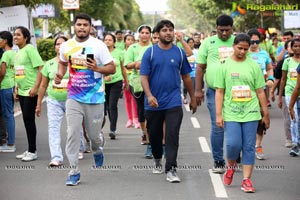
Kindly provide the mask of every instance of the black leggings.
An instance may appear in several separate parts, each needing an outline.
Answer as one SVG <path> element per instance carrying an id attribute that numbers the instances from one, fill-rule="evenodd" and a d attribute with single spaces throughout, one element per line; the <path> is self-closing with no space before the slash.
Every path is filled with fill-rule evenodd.
<path id="1" fill-rule="evenodd" d="M 142 90 L 142 92 L 133 93 L 133 89 L 131 85 L 130 87 L 130 91 L 134 97 L 137 105 L 138 117 L 138 121 L 141 123 L 145 122 L 145 117 L 144 102 L 144 98 L 145 94 Z"/>
<path id="2" fill-rule="evenodd" d="M 114 83 L 109 84 L 105 84 L 105 114 L 109 113 L 108 114 L 110 122 L 110 131 L 116 131 L 117 122 L 118 118 L 118 101 L 120 97 L 122 89 L 122 81 L 119 81 Z"/>
<path id="3" fill-rule="evenodd" d="M 25 96 L 19 96 L 19 100 L 22 112 L 23 117 L 23 121 L 25 126 L 27 136 L 28 144 L 28 151 L 32 153 L 35 153 L 36 151 L 36 136 L 37 130 L 36 132 L 35 115 L 35 111 L 37 103 L 38 96 L 33 97 Z"/>

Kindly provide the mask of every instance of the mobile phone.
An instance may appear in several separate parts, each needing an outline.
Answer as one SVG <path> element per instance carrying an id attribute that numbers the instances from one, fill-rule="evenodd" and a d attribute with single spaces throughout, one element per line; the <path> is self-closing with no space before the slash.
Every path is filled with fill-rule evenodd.
<path id="1" fill-rule="evenodd" d="M 89 59 L 94 60 L 94 54 L 87 54 L 86 57 L 87 58 L 91 58 Z M 88 62 L 90 61 L 87 59 L 87 63 Z"/>

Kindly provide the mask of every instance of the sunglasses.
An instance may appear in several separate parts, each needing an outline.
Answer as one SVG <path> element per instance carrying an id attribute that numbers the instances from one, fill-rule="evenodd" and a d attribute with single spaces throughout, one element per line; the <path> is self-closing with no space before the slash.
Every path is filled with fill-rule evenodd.
<path id="1" fill-rule="evenodd" d="M 250 44 L 252 45 L 255 44 L 259 44 L 260 42 L 260 40 L 250 40 Z"/>

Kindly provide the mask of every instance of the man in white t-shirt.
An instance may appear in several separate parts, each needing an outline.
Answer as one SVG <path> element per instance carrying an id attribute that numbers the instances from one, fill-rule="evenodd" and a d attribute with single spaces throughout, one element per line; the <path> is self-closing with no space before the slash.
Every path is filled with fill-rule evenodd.
<path id="1" fill-rule="evenodd" d="M 66 73 L 67 67 L 69 67 L 68 97 L 66 103 L 67 132 L 66 153 L 69 160 L 71 170 L 65 185 L 72 186 L 77 185 L 80 181 L 80 173 L 78 163 L 78 156 L 80 144 L 80 131 L 82 127 L 83 118 L 91 143 L 92 148 L 94 155 L 95 167 L 102 167 L 104 158 L 102 150 L 103 144 L 103 140 L 101 132 L 102 127 L 101 127 L 104 116 L 104 104 L 105 100 L 104 93 L 103 75 L 115 73 L 115 66 L 112 58 L 105 44 L 101 41 L 89 35 L 91 27 L 91 18 L 87 14 L 81 13 L 75 17 L 75 24 L 74 28 L 75 32 L 75 36 L 71 39 L 61 45 L 60 50 L 60 59 L 58 72 L 55 78 L 55 83 L 60 84 L 64 74 Z"/>

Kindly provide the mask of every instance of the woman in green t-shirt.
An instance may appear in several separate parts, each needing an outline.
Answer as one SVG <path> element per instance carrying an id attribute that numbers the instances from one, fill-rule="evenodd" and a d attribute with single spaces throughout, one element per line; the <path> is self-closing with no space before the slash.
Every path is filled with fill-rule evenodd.
<path id="1" fill-rule="evenodd" d="M 266 98 L 263 87 L 266 85 L 259 66 L 250 58 L 246 56 L 250 46 L 250 37 L 246 34 L 240 34 L 235 37 L 233 47 L 233 55 L 227 58 L 218 68 L 215 79 L 214 86 L 216 89 L 216 122 L 217 126 L 225 130 L 227 156 L 228 164 L 227 169 L 223 177 L 223 181 L 225 185 L 230 185 L 232 182 L 234 172 L 237 165 L 236 161 L 239 156 L 240 152 L 242 152 L 243 178 L 241 189 L 245 192 L 255 192 L 255 189 L 252 184 L 251 177 L 255 160 L 255 149 L 256 133 L 258 122 L 261 118 L 260 107 L 261 106 L 263 114 L 262 122 L 266 123 L 264 124 L 268 129 L 270 124 Z"/>
<path id="2" fill-rule="evenodd" d="M 31 35 L 28 29 L 21 26 L 16 28 L 13 38 L 14 42 L 18 47 L 19 49 L 15 57 L 14 63 L 15 71 L 15 78 L 17 85 L 15 91 L 15 95 L 16 99 L 19 99 L 20 104 L 23 115 L 23 121 L 25 126 L 28 142 L 28 150 L 21 154 L 16 156 L 17 159 L 22 159 L 22 161 L 29 161 L 36 160 L 38 156 L 36 150 L 36 133 L 37 135 L 35 120 L 35 110 L 37 103 L 37 95 L 41 80 L 41 70 L 43 65 L 43 61 L 37 50 L 34 46 L 30 44 Z"/>
<path id="3" fill-rule="evenodd" d="M 109 135 L 111 139 L 115 139 L 116 138 L 116 134 L 118 114 L 118 101 L 120 97 L 123 85 L 123 79 L 125 80 L 124 84 L 127 84 L 127 74 L 123 65 L 123 55 L 124 55 L 123 51 L 117 48 L 115 48 L 115 44 L 116 40 L 115 36 L 111 34 L 106 34 L 104 38 L 104 42 L 108 48 L 114 60 L 114 62 L 116 66 L 116 71 L 114 74 L 108 75 L 104 77 L 105 85 L 105 113 L 108 113 L 110 124 L 110 131 Z"/>
<path id="4" fill-rule="evenodd" d="M 14 75 L 15 77 L 15 72 L 13 64 L 13 60 L 16 52 L 12 50 L 13 42 L 13 37 L 11 33 L 7 31 L 2 31 L 0 34 L 0 48 L 3 48 L 5 51 L 2 56 L 0 64 L 0 101 L 1 106 L 0 108 L 5 120 L 5 127 L 3 127 L 6 136 L 7 132 L 7 140 L 5 137 L 5 144 L 0 146 L 0 152 L 16 152 L 15 141 L 15 130 L 14 107 L 14 101 L 13 94 L 15 83 Z"/>

